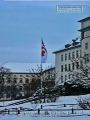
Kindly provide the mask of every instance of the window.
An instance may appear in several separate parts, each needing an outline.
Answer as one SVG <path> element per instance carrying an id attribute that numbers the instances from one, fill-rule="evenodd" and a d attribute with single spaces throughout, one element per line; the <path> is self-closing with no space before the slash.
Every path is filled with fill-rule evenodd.
<path id="1" fill-rule="evenodd" d="M 81 39 L 84 39 L 84 32 L 81 32 Z"/>
<path id="2" fill-rule="evenodd" d="M 7 91 L 10 91 L 11 90 L 11 86 L 7 86 Z"/>
<path id="3" fill-rule="evenodd" d="M 76 62 L 76 69 L 79 69 L 79 64 L 80 63 Z"/>
<path id="4" fill-rule="evenodd" d="M 82 50 L 80 50 L 80 58 L 82 54 Z"/>
<path id="5" fill-rule="evenodd" d="M 2 80 L 0 80 L 1 83 L 4 83 L 5 79 L 3 77 Z"/>
<path id="6" fill-rule="evenodd" d="M 17 78 L 14 78 L 14 83 L 17 83 Z"/>
<path id="7" fill-rule="evenodd" d="M 29 77 L 29 75 L 26 75 L 26 77 Z"/>
<path id="8" fill-rule="evenodd" d="M 12 75 L 8 75 L 7 78 L 10 78 L 11 76 Z"/>
<path id="9" fill-rule="evenodd" d="M 67 75 L 65 75 L 65 82 L 67 79 Z"/>
<path id="10" fill-rule="evenodd" d="M 26 78 L 26 83 L 29 83 L 29 79 Z"/>
<path id="11" fill-rule="evenodd" d="M 32 81 L 35 81 L 37 79 L 33 78 L 32 77 Z"/>
<path id="12" fill-rule="evenodd" d="M 13 90 L 17 91 L 17 87 L 15 86 L 13 86 Z"/>
<path id="13" fill-rule="evenodd" d="M 88 69 L 85 69 L 85 76 L 88 76 Z"/>
<path id="14" fill-rule="evenodd" d="M 67 64 L 65 64 L 65 71 L 67 71 Z"/>
<path id="15" fill-rule="evenodd" d="M 73 62 L 72 64 L 72 70 L 76 69 L 75 68 L 75 66 Z"/>
<path id="16" fill-rule="evenodd" d="M 65 60 L 67 60 L 67 54 L 65 54 Z"/>
<path id="17" fill-rule="evenodd" d="M 22 95 L 23 94 L 19 93 L 19 97 L 22 97 Z"/>
<path id="18" fill-rule="evenodd" d="M 63 72 L 63 65 L 61 65 L 61 72 Z"/>
<path id="19" fill-rule="evenodd" d="M 61 55 L 61 61 L 63 61 L 63 55 Z"/>
<path id="20" fill-rule="evenodd" d="M 20 78 L 20 83 L 22 83 L 22 78 Z"/>
<path id="21" fill-rule="evenodd" d="M 22 90 L 22 86 L 21 87 L 20 85 L 19 90 Z"/>
<path id="22" fill-rule="evenodd" d="M 10 83 L 12 81 L 9 79 L 8 78 L 7 83 Z"/>
<path id="23" fill-rule="evenodd" d="M 10 75 L 7 76 L 10 77 Z"/>
<path id="24" fill-rule="evenodd" d="M 68 79 L 70 79 L 70 75 L 68 75 Z"/>
<path id="25" fill-rule="evenodd" d="M 61 83 L 63 83 L 63 76 L 61 76 Z"/>
<path id="26" fill-rule="evenodd" d="M 68 54 L 68 58 L 70 61 L 71 57 L 71 54 L 69 52 Z"/>
<path id="27" fill-rule="evenodd" d="M 30 89 L 29 90 L 30 86 L 26 85 L 25 88 L 26 91 L 29 91 Z"/>
<path id="28" fill-rule="evenodd" d="M 1 89 L 1 91 L 4 91 L 4 86 L 2 84 Z"/>
<path id="29" fill-rule="evenodd" d="M 9 80 L 10 80 L 10 78 L 6 78 Z"/>
<path id="30" fill-rule="evenodd" d="M 76 58 L 75 57 L 75 55 L 73 51 L 72 53 L 72 59 Z"/>
<path id="31" fill-rule="evenodd" d="M 85 54 L 84 57 L 85 55 L 85 63 L 88 63 L 89 61 L 89 54 Z"/>
<path id="32" fill-rule="evenodd" d="M 83 66 L 83 61 L 81 59 L 80 64 L 80 68 L 84 67 Z"/>
<path id="33" fill-rule="evenodd" d="M 76 54 L 76 58 L 80 57 L 79 56 L 79 53 L 77 49 Z"/>
<path id="34" fill-rule="evenodd" d="M 71 64 L 68 64 L 68 69 L 70 72 L 71 68 Z"/>
<path id="35" fill-rule="evenodd" d="M 88 49 L 88 43 L 85 43 L 85 49 Z"/>
<path id="36" fill-rule="evenodd" d="M 22 75 L 19 76 L 22 77 Z"/>

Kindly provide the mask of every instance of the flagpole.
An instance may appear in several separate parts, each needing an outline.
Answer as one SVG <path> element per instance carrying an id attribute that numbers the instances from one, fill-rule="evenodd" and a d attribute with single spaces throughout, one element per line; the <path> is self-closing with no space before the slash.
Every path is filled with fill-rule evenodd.
<path id="1" fill-rule="evenodd" d="M 42 60 L 41 60 L 41 93 L 42 93 Z M 41 54 L 42 54 L 42 41 L 43 41 L 43 37 L 41 37 Z M 43 59 L 41 58 L 41 59 Z"/>
<path id="2" fill-rule="evenodd" d="M 43 70 L 42 66 L 43 68 L 42 64 L 46 62 L 47 56 L 47 50 L 45 46 L 43 40 L 43 36 L 41 39 L 42 46 L 41 44 L 42 48 L 41 46 L 41 93 L 42 91 L 42 83 L 44 83 L 44 87 L 43 85 L 44 89 L 44 94 L 43 92 L 44 96 L 44 104 L 45 102 L 45 80 L 43 76 L 43 72 L 42 74 Z"/>
<path id="3" fill-rule="evenodd" d="M 42 62 L 41 64 L 41 94 L 42 92 Z"/>

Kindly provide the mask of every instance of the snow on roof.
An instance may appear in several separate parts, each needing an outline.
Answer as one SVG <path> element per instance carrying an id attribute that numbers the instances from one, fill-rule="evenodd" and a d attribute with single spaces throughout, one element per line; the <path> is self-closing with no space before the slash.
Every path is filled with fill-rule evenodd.
<path id="1" fill-rule="evenodd" d="M 26 73 L 30 72 L 31 69 L 38 70 L 38 66 L 39 68 L 41 65 L 41 63 L 7 63 L 2 67 L 8 68 L 12 71 L 10 72 L 19 73 Z M 51 63 L 43 63 L 42 66 L 42 69 L 45 70 L 51 67 L 53 67 L 55 66 Z M 36 72 L 37 74 L 37 71 Z"/>

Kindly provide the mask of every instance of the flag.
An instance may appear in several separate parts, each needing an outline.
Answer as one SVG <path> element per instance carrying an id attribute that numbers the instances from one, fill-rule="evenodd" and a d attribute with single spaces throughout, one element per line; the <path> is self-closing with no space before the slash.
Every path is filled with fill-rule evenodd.
<path id="1" fill-rule="evenodd" d="M 41 63 L 45 63 L 47 59 L 47 50 L 44 44 L 44 43 L 42 39 L 42 43 L 41 52 Z"/>

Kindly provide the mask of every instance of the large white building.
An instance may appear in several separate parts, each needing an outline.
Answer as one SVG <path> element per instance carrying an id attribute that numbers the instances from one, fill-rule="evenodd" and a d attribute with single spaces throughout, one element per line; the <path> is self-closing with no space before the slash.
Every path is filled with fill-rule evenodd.
<path id="1" fill-rule="evenodd" d="M 78 36 L 76 39 L 72 40 L 72 44 L 66 44 L 64 49 L 58 50 L 52 53 L 56 54 L 55 55 L 55 67 L 57 75 L 57 79 L 55 81 L 56 84 L 62 84 L 69 79 L 71 79 L 71 77 L 69 73 L 68 74 L 68 70 L 78 70 L 78 65 L 76 67 L 73 63 L 72 61 L 71 63 L 71 59 L 75 59 L 73 58 L 78 59 L 81 55 L 82 57 L 84 56 L 89 57 L 90 53 L 90 17 L 86 17 L 88 18 L 85 18 L 81 20 L 77 21 L 81 23 L 81 29 L 77 31 L 80 31 L 81 33 L 80 39 Z M 78 64 L 78 62 L 76 63 Z M 79 40 L 81 41 L 78 41 Z"/>

